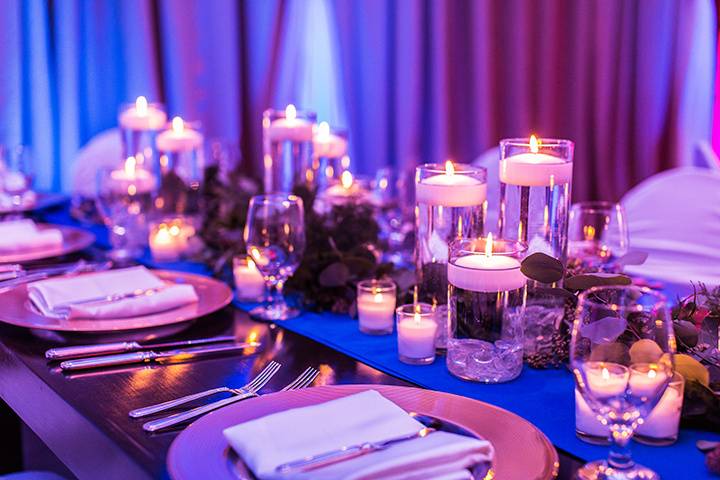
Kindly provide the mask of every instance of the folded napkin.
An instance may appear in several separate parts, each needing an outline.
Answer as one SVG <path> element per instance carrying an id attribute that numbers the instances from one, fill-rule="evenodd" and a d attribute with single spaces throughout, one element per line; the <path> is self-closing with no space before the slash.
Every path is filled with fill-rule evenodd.
<path id="1" fill-rule="evenodd" d="M 4 222 L 0 222 L 0 251 L 10 251 L 27 250 L 49 248 L 60 246 L 64 239 L 60 230 L 52 228 L 39 229 L 35 223 L 29 219 L 17 220 Z"/>
<path id="2" fill-rule="evenodd" d="M 374 389 L 317 405 L 280 412 L 225 429 L 223 435 L 259 479 L 352 479 L 413 480 L 442 478 L 448 480 L 472 478 L 468 469 L 481 462 L 491 462 L 494 453 L 492 445 L 486 441 L 440 431 L 422 437 L 396 443 L 385 449 L 359 456 L 306 472 L 275 473 L 278 466 L 304 458 L 367 442 L 379 442 L 419 432 L 424 426 Z"/>
<path id="3" fill-rule="evenodd" d="M 167 310 L 198 301 L 198 297 L 192 285 L 182 284 L 168 285 L 143 266 L 88 274 L 65 278 L 53 278 L 32 283 L 28 287 L 29 298 L 42 314 L 49 317 L 73 319 L 86 318 L 123 318 L 146 315 Z M 110 301 L 104 300 L 107 297 L 132 294 L 136 292 L 145 292 L 141 295 Z"/>

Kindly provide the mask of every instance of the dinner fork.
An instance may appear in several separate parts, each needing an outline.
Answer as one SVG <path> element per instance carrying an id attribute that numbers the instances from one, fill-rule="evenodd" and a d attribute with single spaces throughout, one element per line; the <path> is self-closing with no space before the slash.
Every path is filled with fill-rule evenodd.
<path id="1" fill-rule="evenodd" d="M 150 415 L 179 406 L 192 401 L 217 394 L 227 392 L 236 395 L 242 395 L 252 391 L 256 391 L 267 383 L 277 372 L 282 365 L 272 360 L 260 373 L 244 386 L 236 389 L 225 386 L 211 389 L 181 397 L 176 399 L 133 410 L 129 412 L 129 416 L 133 418 L 139 418 Z"/>
<path id="2" fill-rule="evenodd" d="M 191 420 L 211 411 L 218 409 L 244 399 L 260 396 L 256 392 L 238 395 L 214 402 L 188 411 L 145 423 L 143 429 L 149 432 L 155 432 Z M 284 387 L 281 391 L 299 390 L 308 386 L 315 380 L 319 373 L 315 368 L 309 367 L 294 380 Z"/>

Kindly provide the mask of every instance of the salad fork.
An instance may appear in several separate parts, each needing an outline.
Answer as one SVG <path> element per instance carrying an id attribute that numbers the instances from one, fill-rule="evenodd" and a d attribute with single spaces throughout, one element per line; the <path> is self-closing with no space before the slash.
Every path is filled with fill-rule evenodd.
<path id="1" fill-rule="evenodd" d="M 255 392 L 238 395 L 221 400 L 181 413 L 148 422 L 143 425 L 144 430 L 150 432 L 155 432 L 193 419 L 212 411 L 245 399 L 260 396 Z M 294 380 L 284 387 L 281 391 L 299 390 L 308 386 L 315 380 L 319 373 L 316 369 L 309 367 Z"/>
<path id="2" fill-rule="evenodd" d="M 133 410 L 129 412 L 129 416 L 133 418 L 139 418 L 167 410 L 205 397 L 227 392 L 237 396 L 245 395 L 250 392 L 255 392 L 264 386 L 277 372 L 282 365 L 272 360 L 261 372 L 245 385 L 236 389 L 225 386 L 211 389 L 181 397 L 176 399 Z"/>

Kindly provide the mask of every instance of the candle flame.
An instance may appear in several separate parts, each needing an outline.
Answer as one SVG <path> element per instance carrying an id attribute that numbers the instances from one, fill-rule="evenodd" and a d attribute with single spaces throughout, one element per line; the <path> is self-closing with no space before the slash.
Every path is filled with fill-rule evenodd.
<path id="1" fill-rule="evenodd" d="M 583 232 L 585 239 L 585 240 L 590 241 L 595 239 L 595 235 L 596 231 L 593 225 L 585 225 L 583 228 Z"/>
<path id="2" fill-rule="evenodd" d="M 538 153 L 539 151 L 540 142 L 537 137 L 533 134 L 532 134 L 529 141 L 530 151 L 533 153 Z"/>
<path id="3" fill-rule="evenodd" d="M 486 239 L 485 252 L 486 257 L 492 257 L 493 243 L 492 233 L 489 233 Z"/>
<path id="4" fill-rule="evenodd" d="M 451 160 L 447 160 L 445 164 L 445 168 L 447 176 L 448 175 L 454 175 L 455 173 L 455 168 L 452 161 Z"/>
<path id="5" fill-rule="evenodd" d="M 328 139 L 326 138 L 329 137 L 330 132 L 330 128 L 328 123 L 326 122 L 321 122 L 318 127 L 318 137 L 320 137 L 324 139 Z"/>
<path id="6" fill-rule="evenodd" d="M 657 376 L 657 372 L 653 369 L 652 369 L 648 371 L 648 377 L 652 379 L 656 377 Z"/>
<path id="7" fill-rule="evenodd" d="M 175 224 L 173 224 L 169 229 L 169 231 L 170 235 L 174 236 L 178 236 L 180 234 L 180 230 L 181 231 L 179 226 Z"/>
<path id="8" fill-rule="evenodd" d="M 148 103 L 146 97 L 142 96 L 138 96 L 135 103 L 136 110 L 137 114 L 143 116 L 147 115 L 148 111 Z"/>
<path id="9" fill-rule="evenodd" d="M 257 269 L 256 265 L 252 258 L 247 258 L 247 265 L 249 270 L 257 270 Z"/>
<path id="10" fill-rule="evenodd" d="M 172 130 L 177 133 L 182 133 L 184 130 L 184 122 L 182 118 L 178 116 L 177 116 L 172 119 Z"/>
<path id="11" fill-rule="evenodd" d="M 135 157 L 131 156 L 126 159 L 126 160 L 124 164 L 124 168 L 125 174 L 129 177 L 133 177 L 135 176 L 136 166 L 136 161 Z"/>
<path id="12" fill-rule="evenodd" d="M 288 104 L 286 107 L 285 112 L 285 116 L 287 120 L 293 120 L 297 117 L 297 112 L 296 107 L 292 104 Z"/>
<path id="13" fill-rule="evenodd" d="M 421 320 L 421 317 L 419 313 L 417 312 L 415 312 L 414 317 L 414 322 L 417 324 L 419 324 Z"/>
<path id="14" fill-rule="evenodd" d="M 374 301 L 377 303 L 379 303 L 383 301 L 383 294 L 379 292 L 374 294 Z"/>
<path id="15" fill-rule="evenodd" d="M 605 380 L 609 380 L 610 378 L 610 374 L 608 369 L 604 367 L 603 366 L 601 373 L 602 378 Z"/>
<path id="16" fill-rule="evenodd" d="M 352 173 L 348 170 L 345 171 L 341 173 L 341 183 L 344 189 L 349 189 L 352 187 L 353 183 L 353 178 Z"/>

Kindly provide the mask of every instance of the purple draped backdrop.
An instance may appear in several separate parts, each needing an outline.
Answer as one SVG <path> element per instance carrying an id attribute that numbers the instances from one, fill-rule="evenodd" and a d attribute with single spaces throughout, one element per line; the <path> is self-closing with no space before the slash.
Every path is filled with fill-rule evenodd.
<path id="1" fill-rule="evenodd" d="M 247 168 L 257 170 L 261 157 L 260 117 L 262 109 L 291 102 L 318 109 L 320 117 L 349 128 L 354 169 L 367 174 L 384 165 L 409 166 L 418 162 L 452 159 L 467 163 L 506 136 L 540 135 L 572 138 L 576 143 L 575 199 L 615 199 L 640 180 L 662 169 L 691 162 L 696 142 L 710 140 L 716 36 L 713 0 L 334 0 L 253 0 L 239 3 L 231 0 L 110 0 L 78 1 L 8 0 L 0 16 L 0 142 L 31 144 L 38 157 L 40 186 L 57 189 L 69 186 L 70 167 L 78 148 L 100 131 L 115 126 L 117 105 L 142 94 L 167 103 L 170 113 L 202 121 L 208 136 L 240 141 Z"/>

